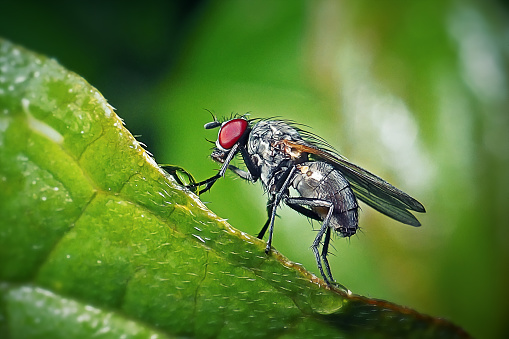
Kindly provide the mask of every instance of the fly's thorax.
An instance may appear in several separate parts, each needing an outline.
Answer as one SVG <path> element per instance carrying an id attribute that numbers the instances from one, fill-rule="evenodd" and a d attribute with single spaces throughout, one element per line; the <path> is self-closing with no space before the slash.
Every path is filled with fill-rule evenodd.
<path id="1" fill-rule="evenodd" d="M 253 126 L 248 139 L 248 152 L 251 154 L 258 154 L 264 159 L 269 160 L 274 157 L 274 153 L 282 151 L 277 148 L 278 142 L 285 139 L 297 141 L 302 139 L 297 130 L 282 121 L 270 120 L 265 121 L 260 121 Z"/>
<path id="2" fill-rule="evenodd" d="M 264 186 L 270 191 L 274 181 L 290 164 L 292 160 L 290 155 L 286 151 L 280 141 L 287 139 L 294 140 L 302 140 L 297 130 L 282 121 L 267 120 L 258 122 L 253 126 L 248 139 L 247 149 L 254 165 L 260 168 L 260 178 Z"/>

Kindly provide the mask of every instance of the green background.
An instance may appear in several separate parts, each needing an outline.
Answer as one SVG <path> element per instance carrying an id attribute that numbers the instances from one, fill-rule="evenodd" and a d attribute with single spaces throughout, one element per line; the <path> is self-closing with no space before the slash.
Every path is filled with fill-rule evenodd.
<path id="1" fill-rule="evenodd" d="M 429 212 L 419 216 L 423 226 L 417 229 L 401 225 L 364 207 L 361 213 L 361 232 L 349 240 L 335 239 L 331 263 L 336 279 L 356 293 L 400 303 L 432 315 L 447 317 L 477 337 L 494 338 L 507 334 L 509 267 L 508 195 L 509 165 L 508 71 L 507 8 L 503 2 L 445 1 L 353 1 L 196 1 L 148 2 L 141 4 L 88 2 L 81 4 L 57 1 L 47 5 L 43 2 L 3 4 L 0 13 L 0 36 L 52 57 L 96 86 L 117 110 L 131 132 L 138 135 L 159 162 L 182 165 L 200 180 L 213 174 L 218 167 L 207 158 L 211 146 L 204 138 L 215 140 L 216 132 L 203 130 L 202 125 L 210 120 L 208 109 L 220 116 L 249 112 L 255 117 L 280 116 L 306 124 L 351 160 L 395 184 L 421 201 Z M 248 234 L 256 234 L 265 220 L 265 198 L 259 185 L 246 184 L 229 176 L 202 198 L 214 212 Z M 309 247 L 315 234 L 305 218 L 283 208 L 277 221 L 274 246 L 289 258 L 318 273 Z"/>

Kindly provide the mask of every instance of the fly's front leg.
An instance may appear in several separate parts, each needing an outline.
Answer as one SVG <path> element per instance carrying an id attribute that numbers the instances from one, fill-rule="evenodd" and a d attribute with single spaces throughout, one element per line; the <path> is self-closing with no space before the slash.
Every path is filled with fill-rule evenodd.
<path id="1" fill-rule="evenodd" d="M 210 178 L 205 180 L 188 186 L 188 187 L 192 188 L 201 186 L 206 185 L 205 189 L 198 192 L 201 194 L 209 190 L 218 179 L 224 176 L 225 173 L 228 168 L 229 164 L 239 150 L 239 144 L 235 144 L 229 152 L 223 163 L 223 164 L 220 170 L 217 174 Z"/>
<path id="2" fill-rule="evenodd" d="M 221 179 L 221 175 L 217 174 L 216 175 L 210 178 L 200 182 L 187 186 L 188 188 L 192 188 L 199 187 L 205 185 L 206 185 L 205 189 L 197 191 L 200 196 L 203 193 L 207 192 L 220 177 Z"/>
<path id="3" fill-rule="evenodd" d="M 249 180 L 253 182 L 257 181 L 260 177 L 261 173 L 260 174 L 261 170 L 260 167 L 255 164 L 252 159 L 248 152 L 245 144 L 241 147 L 240 148 L 240 152 L 242 156 L 244 162 L 246 166 L 250 176 Z"/>
<path id="4" fill-rule="evenodd" d="M 256 179 L 254 179 L 250 172 L 245 171 L 235 166 L 229 164 L 228 169 L 237 175 L 242 179 L 252 182 L 256 182 Z"/>

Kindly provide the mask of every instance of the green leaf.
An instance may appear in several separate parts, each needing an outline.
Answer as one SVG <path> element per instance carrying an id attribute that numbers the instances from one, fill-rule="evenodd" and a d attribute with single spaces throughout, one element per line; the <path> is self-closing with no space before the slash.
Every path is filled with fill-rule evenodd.
<path id="1" fill-rule="evenodd" d="M 167 338 L 172 338 L 161 331 L 156 331 L 141 323 L 128 319 L 124 316 L 117 313 L 96 308 L 75 300 L 64 298 L 41 288 L 29 286 L 8 289 L 4 296 L 6 304 L 5 313 L 9 316 L 10 336 L 14 338 L 80 338 L 84 337 L 107 338 L 117 337 L 130 338 L 146 338 L 150 337 Z"/>
<path id="2" fill-rule="evenodd" d="M 199 199 L 162 170 L 123 126 L 122 122 L 99 92 L 80 77 L 64 69 L 53 60 L 27 51 L 6 41 L 0 40 L 0 263 L 0 334 L 2 338 L 87 337 L 163 337 L 182 336 L 205 337 L 361 337 L 463 337 L 468 335 L 454 325 L 390 303 L 348 294 L 328 287 L 321 280 L 275 251 L 267 256 L 264 252 L 264 242 L 235 229 L 205 207 Z"/>

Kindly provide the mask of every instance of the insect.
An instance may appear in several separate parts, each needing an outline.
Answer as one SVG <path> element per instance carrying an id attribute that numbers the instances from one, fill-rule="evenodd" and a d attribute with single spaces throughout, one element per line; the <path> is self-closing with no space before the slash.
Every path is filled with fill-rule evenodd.
<path id="1" fill-rule="evenodd" d="M 221 127 L 210 158 L 223 165 L 218 173 L 209 179 L 189 185 L 193 188 L 205 186 L 199 193 L 207 192 L 218 179 L 223 177 L 227 168 L 243 179 L 253 182 L 260 180 L 269 197 L 267 205 L 268 218 L 258 235 L 259 240 L 269 231 L 265 252 L 270 253 L 277 207 L 283 202 L 292 209 L 312 219 L 321 221 L 321 226 L 311 246 L 319 270 L 325 282 L 329 285 L 334 282 L 327 257 L 332 229 L 343 237 L 349 237 L 355 234 L 358 228 L 358 206 L 357 198 L 378 211 L 402 223 L 414 226 L 420 226 L 419 220 L 409 211 L 425 212 L 423 205 L 407 194 L 375 175 L 351 163 L 334 151 L 330 145 L 319 137 L 302 129 L 298 124 L 273 118 L 265 119 L 249 119 L 245 116 L 238 116 L 221 123 L 214 116 L 214 121 L 204 125 L 206 129 Z M 247 170 L 243 170 L 230 164 L 234 157 L 240 153 Z M 290 187 L 297 192 L 297 196 L 290 195 Z"/>

